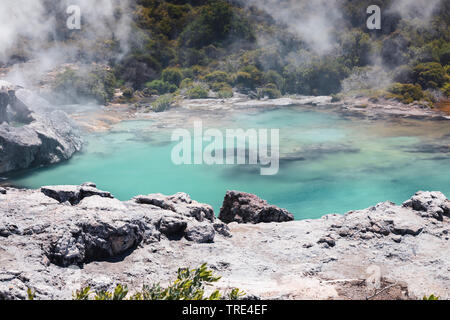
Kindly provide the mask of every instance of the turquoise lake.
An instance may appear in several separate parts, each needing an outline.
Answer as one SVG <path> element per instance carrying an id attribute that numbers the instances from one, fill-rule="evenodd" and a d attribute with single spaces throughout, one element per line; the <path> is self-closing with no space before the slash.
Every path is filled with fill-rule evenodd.
<path id="1" fill-rule="evenodd" d="M 246 129 L 255 128 L 280 129 L 280 142 L 281 156 L 279 174 L 272 176 L 260 176 L 259 166 L 239 165 L 174 165 L 171 160 L 171 151 L 176 142 L 170 142 L 172 129 L 159 125 L 153 120 L 126 121 L 115 125 L 110 132 L 86 134 L 84 150 L 65 163 L 26 171 L 9 176 L 8 183 L 29 188 L 38 188 L 44 185 L 75 184 L 92 181 L 101 189 L 111 191 L 119 200 L 127 200 L 136 195 L 154 193 L 173 194 L 177 192 L 187 192 L 195 200 L 211 204 L 218 215 L 226 190 L 238 190 L 253 193 L 273 204 L 285 208 L 294 213 L 296 219 L 317 218 L 329 213 L 343 213 L 355 209 L 362 209 L 386 200 L 402 203 L 418 190 L 438 190 L 450 197 L 450 126 L 444 121 L 379 120 L 375 121 L 344 117 L 334 112 L 316 111 L 312 106 L 299 106 L 260 111 L 236 111 L 223 122 L 214 124 L 210 121 L 204 126 L 224 129 L 230 127 Z"/>

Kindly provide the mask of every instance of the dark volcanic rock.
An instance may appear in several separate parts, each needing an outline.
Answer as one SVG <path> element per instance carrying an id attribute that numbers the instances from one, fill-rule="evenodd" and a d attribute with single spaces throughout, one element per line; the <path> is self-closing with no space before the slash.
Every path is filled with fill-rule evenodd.
<path id="1" fill-rule="evenodd" d="M 106 198 L 113 198 L 110 192 L 99 190 L 94 187 L 86 186 L 80 186 L 63 185 L 59 186 L 46 186 L 41 188 L 41 192 L 47 196 L 56 200 L 61 203 L 69 202 L 70 204 L 75 205 L 85 198 L 93 196 L 98 196 Z"/>
<path id="2" fill-rule="evenodd" d="M 279 208 L 273 205 L 269 205 L 266 201 L 261 199 L 255 195 L 237 191 L 227 191 L 219 216 L 219 219 L 226 223 L 234 222 L 243 223 L 252 223 L 285 222 L 294 220 L 293 214 L 284 209 Z"/>

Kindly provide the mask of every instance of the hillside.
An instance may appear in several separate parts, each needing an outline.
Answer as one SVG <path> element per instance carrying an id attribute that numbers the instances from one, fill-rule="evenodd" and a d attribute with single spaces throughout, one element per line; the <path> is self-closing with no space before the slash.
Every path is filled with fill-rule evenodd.
<path id="1" fill-rule="evenodd" d="M 437 0 L 427 1 L 385 0 L 363 1 L 341 0 L 331 3 L 322 0 L 312 1 L 272 0 L 267 1 L 211 0 L 133 0 L 128 2 L 108 1 L 116 4 L 100 29 L 93 13 L 84 18 L 82 30 L 66 30 L 65 0 L 56 5 L 50 1 L 43 1 L 46 17 L 56 17 L 55 26 L 43 46 L 23 38 L 9 56 L 9 62 L 25 61 L 55 42 L 61 47 L 67 48 L 71 62 L 88 64 L 94 62 L 111 66 L 107 73 L 96 69 L 85 72 L 66 71 L 59 76 L 54 85 L 55 91 L 70 96 L 90 96 L 103 103 L 112 100 L 113 88 L 122 87 L 124 98 L 130 98 L 137 89 L 147 95 L 171 93 L 183 88 L 189 98 L 204 98 L 210 88 L 221 97 L 231 96 L 233 88 L 243 93 L 253 93 L 257 96 L 275 98 L 285 94 L 320 95 L 363 93 L 374 98 L 382 96 L 408 103 L 417 100 L 435 102 L 450 95 L 450 2 Z M 382 10 L 382 30 L 367 30 L 367 6 L 378 4 Z"/>

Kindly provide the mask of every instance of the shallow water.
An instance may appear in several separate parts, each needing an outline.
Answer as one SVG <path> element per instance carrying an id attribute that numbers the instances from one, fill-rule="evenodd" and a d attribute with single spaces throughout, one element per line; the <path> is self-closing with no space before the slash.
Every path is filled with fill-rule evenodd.
<path id="1" fill-rule="evenodd" d="M 43 185 L 66 184 L 78 184 L 88 181 L 95 181 L 99 188 L 110 191 L 119 199 L 126 200 L 138 194 L 158 193 L 171 194 L 182 191 L 190 194 L 193 199 L 213 205 L 218 214 L 226 190 L 234 189 L 256 194 L 271 203 L 289 210 L 295 214 L 296 219 L 317 218 L 328 213 L 344 213 L 353 209 L 362 209 L 386 200 L 400 203 L 419 190 L 439 190 L 450 196 L 450 127 L 448 122 L 414 121 L 372 121 L 357 119 L 347 119 L 333 112 L 314 111 L 311 107 L 293 107 L 259 112 L 251 111 L 237 111 L 230 117 L 223 119 L 223 123 L 215 123 L 215 127 L 222 129 L 232 127 L 247 129 L 254 128 L 279 128 L 281 153 L 280 170 L 276 176 L 260 176 L 258 167 L 244 165 L 238 166 L 174 165 L 171 160 L 171 150 L 176 143 L 169 142 L 172 131 L 153 121 L 126 121 L 115 126 L 110 133 L 87 134 L 84 150 L 65 163 L 15 174 L 10 177 L 10 183 L 31 188 L 37 188 Z"/>

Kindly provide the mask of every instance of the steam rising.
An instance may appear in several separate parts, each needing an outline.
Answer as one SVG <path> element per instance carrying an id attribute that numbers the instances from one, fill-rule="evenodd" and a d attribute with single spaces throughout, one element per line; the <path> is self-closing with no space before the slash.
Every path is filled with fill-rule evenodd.
<path id="1" fill-rule="evenodd" d="M 404 19 L 409 19 L 407 20 L 416 19 L 415 22 L 419 22 L 422 24 L 428 24 L 434 12 L 438 7 L 441 4 L 442 0 L 413 0 L 415 1 L 407 0 L 395 0 L 392 5 L 391 10 L 399 14 Z"/>
<path id="2" fill-rule="evenodd" d="M 24 61 L 24 57 L 36 61 L 22 70 L 20 66 L 15 66 L 8 76 L 8 80 L 25 86 L 28 76 L 24 72 L 35 76 L 65 62 L 76 61 L 80 55 L 85 55 L 96 46 L 109 40 L 113 40 L 119 44 L 118 59 L 128 51 L 128 43 L 131 27 L 131 18 L 128 13 L 129 0 L 63 0 L 59 1 L 49 0 L 0 0 L 0 67 L 9 61 L 13 63 Z M 65 24 L 69 16 L 66 12 L 68 5 L 78 5 L 81 10 L 81 30 L 69 30 Z"/>
<path id="3" fill-rule="evenodd" d="M 342 23 L 342 16 L 336 1 L 324 0 L 316 0 L 312 1 L 306 0 L 249 0 L 245 2 L 265 11 L 273 17 L 278 23 L 285 24 L 289 30 L 301 38 L 311 50 L 319 54 L 325 54 L 332 50 L 335 44 L 333 34 L 336 30 L 336 26 Z"/>

